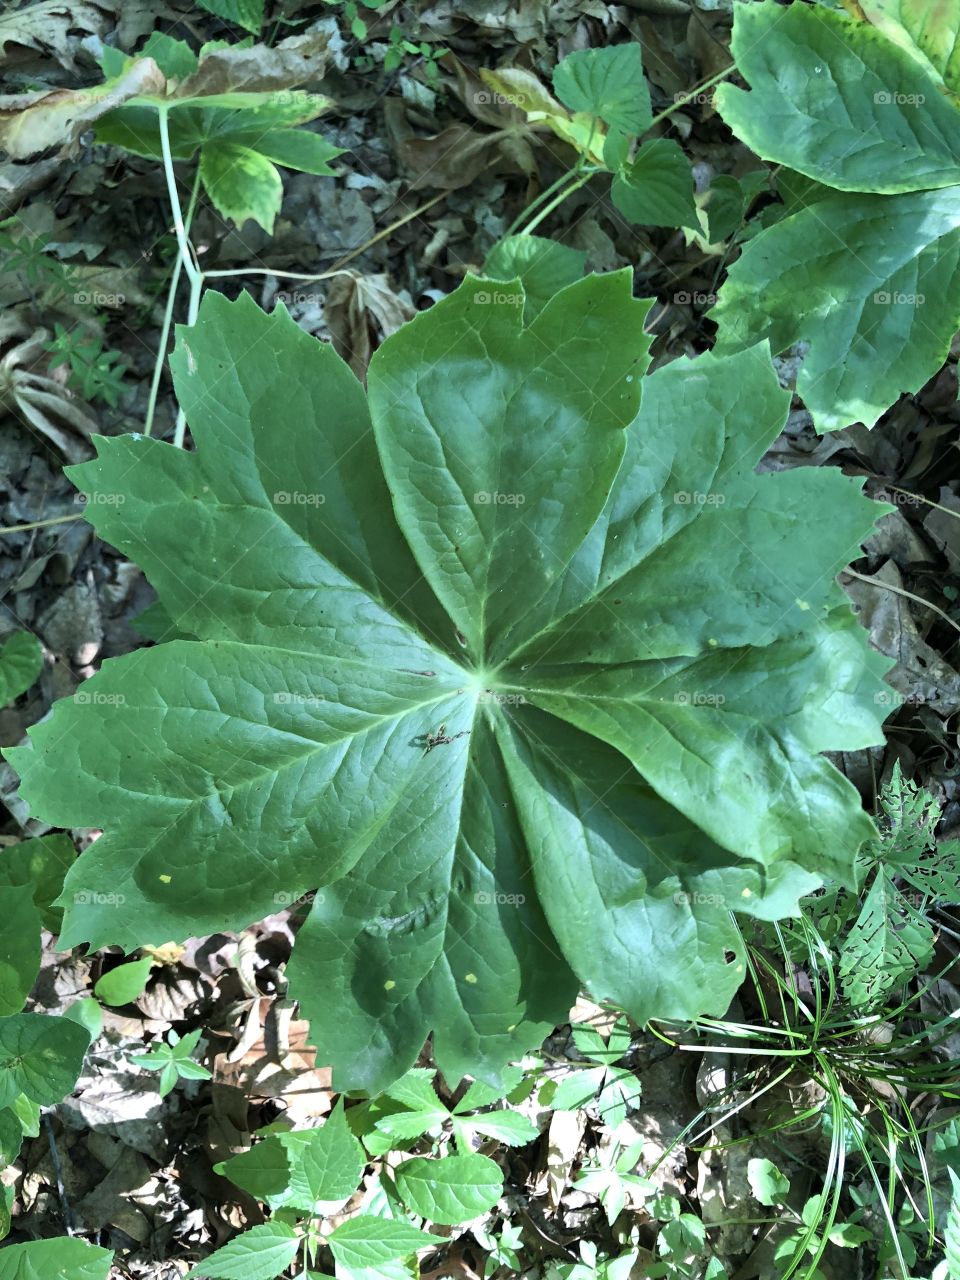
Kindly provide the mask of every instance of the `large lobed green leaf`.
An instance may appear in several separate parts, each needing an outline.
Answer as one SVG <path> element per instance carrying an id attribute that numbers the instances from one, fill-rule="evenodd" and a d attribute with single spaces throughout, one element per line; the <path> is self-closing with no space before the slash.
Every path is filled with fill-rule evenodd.
<path id="1" fill-rule="evenodd" d="M 67 877 L 63 942 L 133 946 L 245 924 L 315 890 L 291 963 L 290 982 L 339 1081 L 377 1092 L 412 1065 L 429 1031 L 443 1073 L 490 1078 L 564 1016 L 581 982 L 641 1020 L 722 1012 L 744 974 L 741 942 L 730 911 L 778 917 L 829 874 L 852 881 L 855 852 L 872 830 L 853 788 L 818 753 L 876 743 L 883 661 L 871 653 L 834 578 L 882 511 L 836 471 L 755 475 L 753 466 L 782 427 L 788 406 L 765 349 L 679 361 L 642 380 L 649 343 L 628 272 L 563 287 L 525 328 L 520 283 L 473 279 L 386 341 L 370 366 L 368 399 L 344 362 L 278 312 L 209 294 L 174 358 L 177 387 L 197 445 L 193 454 L 138 437 L 99 440 L 99 458 L 71 473 L 89 495 L 124 492 L 125 503 L 91 500 L 85 509 L 102 535 L 145 568 L 174 624 L 189 637 L 105 663 L 86 703 L 65 702 L 12 753 L 30 803 L 51 823 L 105 828 Z"/>
<path id="2" fill-rule="evenodd" d="M 771 0 L 738 5 L 732 47 L 738 70 L 751 86 L 749 92 L 725 83 L 716 90 L 716 105 L 726 122 L 762 158 L 786 165 L 840 190 L 892 193 L 940 188 L 960 184 L 960 112 L 909 54 L 868 25 L 823 7 L 795 3 L 786 8 Z"/>
<path id="3" fill-rule="evenodd" d="M 809 345 L 797 384 L 819 431 L 838 429 L 860 420 L 870 427 L 902 392 L 916 392 L 942 365 L 960 321 L 958 253 L 960 218 L 960 111 L 935 77 L 949 66 L 954 50 L 943 13 L 921 15 L 920 6 L 876 0 L 866 14 L 909 44 L 908 29 L 937 62 L 927 70 L 907 51 L 872 26 L 823 7 L 794 4 L 787 8 L 767 0 L 736 8 L 733 49 L 750 91 L 723 84 L 717 92 L 718 109 L 737 135 L 760 155 L 816 181 L 799 208 L 749 241 L 730 272 L 714 311 L 720 351 L 742 350 L 768 338 L 776 352 L 798 341 Z"/>
<path id="4" fill-rule="evenodd" d="M 839 429 L 859 420 L 871 427 L 902 392 L 916 392 L 942 366 L 960 322 L 960 186 L 943 190 L 884 197 L 833 193 L 767 229 L 746 245 L 730 272 L 711 315 L 719 325 L 719 350 L 739 351 L 767 338 L 776 352 L 800 341 L 810 344 L 796 383 L 819 431 Z"/>

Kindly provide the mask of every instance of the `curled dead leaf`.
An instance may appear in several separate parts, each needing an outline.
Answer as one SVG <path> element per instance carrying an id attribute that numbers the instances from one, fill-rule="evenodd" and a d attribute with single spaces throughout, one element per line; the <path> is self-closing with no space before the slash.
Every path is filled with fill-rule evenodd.
<path id="1" fill-rule="evenodd" d="M 23 335 L 25 327 L 14 317 L 7 317 L 0 325 L 0 410 L 5 409 L 56 446 L 69 462 L 79 462 L 89 458 L 94 450 L 87 442 L 98 424 L 84 412 L 79 403 L 61 383 L 48 375 L 36 372 L 32 366 L 44 355 L 43 342 L 48 336 L 45 330 L 36 330 L 30 337 L 3 348 L 6 343 Z"/>
<path id="2" fill-rule="evenodd" d="M 326 300 L 325 316 L 336 350 L 347 361 L 358 378 L 364 378 L 373 351 L 379 343 L 416 314 L 415 309 L 409 297 L 394 292 L 385 274 L 365 275 L 352 271 L 341 271 L 330 284 Z"/>
<path id="3" fill-rule="evenodd" d="M 119 75 L 97 86 L 78 90 L 58 89 L 0 96 L 0 147 L 14 159 L 27 159 L 56 145 L 68 151 L 74 148 L 78 138 L 94 121 L 136 95 L 162 93 L 166 82 L 155 62 L 148 57 L 133 62 Z"/>

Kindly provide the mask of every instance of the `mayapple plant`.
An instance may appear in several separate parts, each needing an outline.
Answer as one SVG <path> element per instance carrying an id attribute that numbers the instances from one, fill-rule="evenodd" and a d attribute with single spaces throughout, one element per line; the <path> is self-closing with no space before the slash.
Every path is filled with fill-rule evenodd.
<path id="1" fill-rule="evenodd" d="M 83 703 L 64 699 L 24 747 L 8 751 L 33 810 L 53 825 L 104 828 L 66 878 L 62 943 L 127 948 L 247 925 L 301 894 L 316 891 L 290 962 L 289 981 L 339 1087 L 379 1092 L 412 1065 L 429 1034 L 443 1074 L 490 1079 L 565 1017 L 581 985 L 641 1021 L 723 1012 L 744 975 L 744 951 L 732 912 L 770 919 L 798 913 L 798 898 L 829 878 L 852 884 L 857 850 L 875 831 L 853 787 L 820 752 L 859 749 L 881 740 L 877 699 L 887 661 L 871 651 L 835 578 L 885 510 L 835 469 L 755 474 L 757 461 L 782 429 L 789 405 L 764 344 L 727 357 L 682 358 L 648 375 L 647 302 L 634 299 L 631 271 L 589 276 L 559 289 L 525 325 L 522 283 L 467 278 L 459 289 L 386 340 L 371 363 L 366 392 L 334 350 L 301 330 L 286 312 L 208 293 L 195 326 L 182 329 L 173 362 L 177 391 L 197 446 L 192 453 L 143 437 L 100 438 L 96 460 L 71 469 L 98 533 L 145 570 L 171 623 L 165 642 L 104 663 Z"/>

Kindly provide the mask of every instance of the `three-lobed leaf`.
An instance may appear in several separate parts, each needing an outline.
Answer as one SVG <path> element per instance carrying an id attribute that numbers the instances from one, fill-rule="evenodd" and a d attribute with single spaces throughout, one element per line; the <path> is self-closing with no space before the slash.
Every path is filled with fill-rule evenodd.
<path id="1" fill-rule="evenodd" d="M 632 159 L 623 163 L 613 179 L 611 197 L 614 204 L 631 222 L 648 226 L 687 227 L 700 231 L 700 223 L 694 198 L 694 185 L 690 163 L 678 144 L 672 139 L 656 138 L 642 144 Z"/>
<path id="2" fill-rule="evenodd" d="M 625 133 L 636 135 L 644 133 L 653 123 L 649 89 L 643 73 L 641 47 L 637 42 L 619 45 L 571 52 L 558 63 L 553 74 L 553 85 L 558 98 L 574 113 L 580 112 L 599 117 L 609 126 Z"/>
<path id="3" fill-rule="evenodd" d="M 851 880 L 857 847 L 874 832 L 854 790 L 819 753 L 878 741 L 876 692 L 885 663 L 871 653 L 834 578 L 883 511 L 836 471 L 755 475 L 754 466 L 784 424 L 788 406 L 764 349 L 676 362 L 642 381 L 649 343 L 628 272 L 581 280 L 557 291 L 526 326 L 520 284 L 473 279 L 385 342 L 370 366 L 368 399 L 344 363 L 286 316 L 209 294 L 174 358 L 178 390 L 197 445 L 194 454 L 134 436 L 100 441 L 98 459 L 72 473 L 88 494 L 125 493 L 125 502 L 90 501 L 86 508 L 102 535 L 145 568 L 172 622 L 188 637 L 103 664 L 88 704 L 63 703 L 12 758 L 31 804 L 51 823 L 105 828 L 68 875 L 63 943 L 136 945 L 242 925 L 311 890 L 319 890 L 297 940 L 289 980 L 338 1079 L 377 1093 L 413 1064 L 429 1032 L 444 1075 L 489 1078 L 564 1017 L 581 982 L 637 1019 L 721 1013 L 743 975 L 742 945 L 730 912 L 784 916 L 828 874 Z"/>
<path id="4" fill-rule="evenodd" d="M 0 1108 L 10 1107 L 20 1093 L 40 1105 L 55 1105 L 71 1092 L 79 1076 L 84 1055 L 89 1043 L 89 1036 L 84 1028 L 70 1019 L 31 1013 L 19 1013 L 8 1017 L 0 1017 Z"/>

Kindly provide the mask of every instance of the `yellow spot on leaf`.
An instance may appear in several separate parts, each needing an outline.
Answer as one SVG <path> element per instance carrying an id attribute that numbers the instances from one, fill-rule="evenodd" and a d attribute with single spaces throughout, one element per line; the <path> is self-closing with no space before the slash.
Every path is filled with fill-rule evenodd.
<path id="1" fill-rule="evenodd" d="M 167 884 L 171 882 L 172 878 L 170 875 L 162 874 L 159 877 L 160 881 Z"/>
<path id="2" fill-rule="evenodd" d="M 396 982 L 393 980 L 387 980 L 384 984 L 384 989 L 389 991 L 396 987 Z"/>
<path id="3" fill-rule="evenodd" d="M 467 973 L 465 976 L 465 981 L 471 984 L 476 984 L 478 980 L 476 975 L 472 973 Z"/>
<path id="4" fill-rule="evenodd" d="M 752 897 L 752 890 L 748 888 L 743 888 L 741 895 L 744 899 Z"/>
<path id="5" fill-rule="evenodd" d="M 803 611 L 808 611 L 812 606 L 807 602 L 799 598 L 797 598 L 795 602 L 799 609 Z"/>

